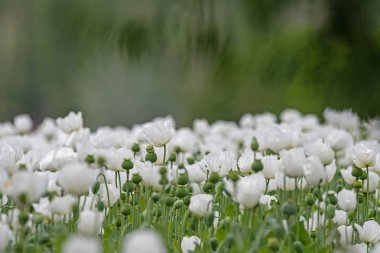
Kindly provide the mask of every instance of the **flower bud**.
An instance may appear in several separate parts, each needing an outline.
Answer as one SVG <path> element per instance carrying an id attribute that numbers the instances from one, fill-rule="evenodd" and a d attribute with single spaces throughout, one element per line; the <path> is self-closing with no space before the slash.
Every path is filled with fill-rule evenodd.
<path id="1" fill-rule="evenodd" d="M 173 162 L 172 163 L 176 161 L 177 158 L 176 153 L 172 152 L 169 156 L 169 160 L 168 158 L 169 162 Z"/>
<path id="2" fill-rule="evenodd" d="M 192 157 L 188 157 L 187 160 L 188 164 L 192 165 L 193 164 L 195 163 L 195 159 Z"/>
<path id="3" fill-rule="evenodd" d="M 216 238 L 214 237 L 213 236 L 210 240 L 211 249 L 214 251 L 216 251 L 216 250 L 218 246 L 218 242 Z"/>
<path id="4" fill-rule="evenodd" d="M 149 162 L 154 163 L 157 161 L 157 157 L 156 153 L 152 152 L 150 152 L 152 153 L 148 152 L 145 157 L 146 162 L 147 161 L 151 161 Z"/>
<path id="5" fill-rule="evenodd" d="M 354 184 L 354 188 L 357 189 L 361 189 L 362 187 L 362 182 L 360 181 L 356 181 Z"/>
<path id="6" fill-rule="evenodd" d="M 251 148 L 253 151 L 257 151 L 259 149 L 259 145 L 258 141 L 256 137 L 253 137 L 252 140 L 251 144 Z"/>
<path id="7" fill-rule="evenodd" d="M 313 190 L 313 194 L 315 198 L 316 197 L 319 201 L 322 201 L 323 197 L 322 199 L 322 193 L 320 189 L 316 188 Z"/>
<path id="8" fill-rule="evenodd" d="M 92 192 L 93 194 L 97 194 L 100 188 L 100 183 L 101 182 L 97 181 L 92 185 Z"/>
<path id="9" fill-rule="evenodd" d="M 85 158 L 85 162 L 90 165 L 91 164 L 95 163 L 95 158 L 92 154 L 88 154 Z"/>
<path id="10" fill-rule="evenodd" d="M 97 208 L 99 212 L 102 212 L 104 210 L 105 206 L 104 202 L 100 200 L 97 202 Z"/>
<path id="11" fill-rule="evenodd" d="M 132 209 L 130 205 L 126 205 L 122 208 L 121 212 L 123 216 L 129 216 L 131 214 L 132 210 Z"/>
<path id="12" fill-rule="evenodd" d="M 142 177 L 138 174 L 136 173 L 137 174 L 133 174 L 132 178 L 132 182 L 137 185 L 142 181 Z"/>
<path id="13" fill-rule="evenodd" d="M 351 175 L 356 178 L 360 178 L 363 174 L 363 170 L 359 168 L 358 168 L 355 166 L 353 166 L 352 170 Z"/>

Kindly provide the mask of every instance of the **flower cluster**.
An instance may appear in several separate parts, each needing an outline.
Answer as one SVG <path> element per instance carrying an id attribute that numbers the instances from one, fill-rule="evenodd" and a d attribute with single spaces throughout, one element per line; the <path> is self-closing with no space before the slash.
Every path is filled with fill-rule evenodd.
<path id="1" fill-rule="evenodd" d="M 354 112 L 326 109 L 324 113 L 325 124 L 314 115 L 304 115 L 293 109 L 283 111 L 279 118 L 272 114 L 244 115 L 238 123 L 221 121 L 210 124 L 205 120 L 195 120 L 191 128 L 177 128 L 172 117 L 158 118 L 141 125 L 136 125 L 129 129 L 122 127 L 101 127 L 94 132 L 85 127 L 81 112 L 72 112 L 64 118 L 46 119 L 37 127 L 28 115 L 19 115 L 11 122 L 0 123 L 0 252 L 86 252 L 90 253 L 111 252 L 135 253 L 196 252 L 344 252 L 380 252 L 380 195 L 380 130 L 377 118 L 364 123 Z"/>

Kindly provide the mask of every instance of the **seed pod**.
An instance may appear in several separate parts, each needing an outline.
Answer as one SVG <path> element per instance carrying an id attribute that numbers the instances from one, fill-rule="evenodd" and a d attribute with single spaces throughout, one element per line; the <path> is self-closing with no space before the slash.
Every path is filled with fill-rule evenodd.
<path id="1" fill-rule="evenodd" d="M 129 159 L 124 159 L 122 163 L 122 168 L 127 171 L 131 170 L 134 166 L 133 162 Z"/>
<path id="2" fill-rule="evenodd" d="M 180 176 L 179 174 L 178 180 L 178 184 L 180 185 L 184 185 L 188 184 L 189 180 L 188 176 L 185 174 L 181 174 Z"/>
<path id="3" fill-rule="evenodd" d="M 297 208 L 294 204 L 287 202 L 285 202 L 281 207 L 281 212 L 286 215 L 289 216 L 293 215 L 297 213 Z"/>

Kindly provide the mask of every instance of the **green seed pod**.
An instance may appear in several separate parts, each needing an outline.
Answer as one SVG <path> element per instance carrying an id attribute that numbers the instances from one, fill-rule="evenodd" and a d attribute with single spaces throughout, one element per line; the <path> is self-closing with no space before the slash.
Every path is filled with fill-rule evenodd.
<path id="1" fill-rule="evenodd" d="M 180 185 L 184 185 L 188 184 L 189 180 L 188 176 L 185 174 L 180 174 L 178 178 L 178 184 Z"/>
<path id="2" fill-rule="evenodd" d="M 28 222 L 29 218 L 29 217 L 28 213 L 24 212 L 23 212 L 19 214 L 18 221 L 21 226 L 23 226 Z"/>
<path id="3" fill-rule="evenodd" d="M 363 170 L 359 168 L 358 168 L 355 166 L 353 166 L 351 174 L 352 176 L 358 179 L 359 178 L 363 175 Z"/>
<path id="4" fill-rule="evenodd" d="M 115 221 L 115 226 L 119 228 L 119 226 L 120 228 L 122 224 L 122 220 L 120 215 L 118 215 Z"/>
<path id="5" fill-rule="evenodd" d="M 351 222 L 355 217 L 355 211 L 353 210 L 351 211 L 349 211 L 347 215 L 348 215 L 348 218 Z"/>
<path id="6" fill-rule="evenodd" d="M 178 188 L 177 188 L 176 192 L 176 196 L 179 198 L 183 198 L 189 194 L 188 189 L 184 187 L 180 187 Z"/>
<path id="7" fill-rule="evenodd" d="M 147 161 L 151 161 L 149 162 L 154 163 L 157 161 L 157 157 L 156 153 L 152 152 L 150 153 L 148 152 L 145 157 L 146 162 Z"/>
<path id="8" fill-rule="evenodd" d="M 104 157 L 100 156 L 98 156 L 96 161 L 99 167 L 104 167 L 106 165 L 106 161 Z"/>
<path id="9" fill-rule="evenodd" d="M 330 204 L 335 205 L 337 204 L 337 199 L 335 195 L 329 195 L 328 199 L 330 203 Z"/>
<path id="10" fill-rule="evenodd" d="M 230 234 L 228 234 L 225 242 L 226 244 L 226 248 L 229 248 L 227 249 L 231 248 L 234 242 L 234 235 Z"/>
<path id="11" fill-rule="evenodd" d="M 99 212 L 102 212 L 104 210 L 105 206 L 104 202 L 100 200 L 97 202 L 97 208 Z"/>
<path id="12" fill-rule="evenodd" d="M 262 170 L 263 170 L 263 165 L 261 161 L 259 160 L 255 160 L 252 164 L 251 168 L 252 168 L 253 171 L 258 172 Z"/>
<path id="13" fill-rule="evenodd" d="M 100 183 L 101 182 L 97 181 L 92 185 L 92 192 L 93 194 L 97 194 L 100 188 Z"/>
<path id="14" fill-rule="evenodd" d="M 127 197 L 126 193 L 122 193 L 120 197 L 121 199 L 121 200 L 125 201 Z"/>
<path id="15" fill-rule="evenodd" d="M 174 202 L 174 198 L 170 196 L 166 196 L 165 199 L 165 204 L 168 208 L 169 207 L 173 206 Z"/>
<path id="16" fill-rule="evenodd" d="M 186 196 L 186 198 L 185 196 L 183 200 L 185 205 L 188 206 L 190 204 L 190 200 L 191 196 L 189 195 Z"/>
<path id="17" fill-rule="evenodd" d="M 135 186 L 133 182 L 129 181 L 127 182 L 125 182 L 122 187 L 122 189 L 125 193 L 126 192 L 130 193 L 134 191 Z"/>
<path id="18" fill-rule="evenodd" d="M 91 164 L 95 163 L 95 157 L 93 155 L 89 154 L 85 157 L 85 162 L 90 165 Z"/>
<path id="19" fill-rule="evenodd" d="M 317 236 L 317 234 L 315 230 L 312 230 L 310 233 L 310 237 L 313 239 L 315 239 Z"/>
<path id="20" fill-rule="evenodd" d="M 278 239 L 276 238 L 269 238 L 267 244 L 269 249 L 271 249 L 273 251 L 278 251 L 280 244 Z"/>
<path id="21" fill-rule="evenodd" d="M 160 181 L 159 179 L 159 184 L 162 185 L 168 185 L 169 184 L 169 180 L 165 177 L 161 177 Z"/>
<path id="22" fill-rule="evenodd" d="M 369 177 L 368 176 L 366 172 L 363 172 L 362 176 L 359 178 L 363 181 L 365 180 Z"/>
<path id="23" fill-rule="evenodd" d="M 173 152 L 169 155 L 169 159 L 168 160 L 173 163 L 175 162 L 177 158 L 176 153 Z"/>
<path id="24" fill-rule="evenodd" d="M 131 214 L 132 210 L 132 209 L 130 205 L 126 205 L 122 208 L 121 212 L 123 216 L 129 216 Z"/>
<path id="25" fill-rule="evenodd" d="M 141 183 L 142 179 L 142 178 L 139 174 L 135 173 L 137 174 L 133 174 L 132 177 L 132 182 L 137 185 L 140 183 Z"/>
<path id="26" fill-rule="evenodd" d="M 305 204 L 308 206 L 313 206 L 315 202 L 315 197 L 314 199 L 313 195 L 309 194 L 311 195 L 306 196 L 305 200 Z"/>
<path id="27" fill-rule="evenodd" d="M 146 147 L 146 151 L 149 153 L 154 153 L 155 150 L 154 149 L 153 145 L 147 145 Z"/>
<path id="28" fill-rule="evenodd" d="M 218 173 L 214 172 L 211 172 L 209 176 L 208 181 L 212 182 L 213 183 L 217 183 L 219 181 L 219 177 Z"/>
<path id="29" fill-rule="evenodd" d="M 326 209 L 326 213 L 327 217 L 331 219 L 334 218 L 335 214 L 335 207 L 333 205 L 329 204 Z"/>
<path id="30" fill-rule="evenodd" d="M 34 215 L 33 218 L 33 223 L 37 224 L 38 225 L 42 224 L 43 222 L 43 216 L 36 214 L 38 215 Z"/>
<path id="31" fill-rule="evenodd" d="M 140 145 L 138 143 L 134 143 L 131 148 L 131 149 L 133 153 L 137 153 L 140 152 Z"/>
<path id="32" fill-rule="evenodd" d="M 210 240 L 211 249 L 214 251 L 216 251 L 216 250 L 218 247 L 218 242 L 216 238 L 214 237 L 213 236 Z"/>
<path id="33" fill-rule="evenodd" d="M 195 159 L 192 157 L 188 157 L 187 160 L 188 164 L 192 165 L 193 164 L 195 163 Z"/>
<path id="34" fill-rule="evenodd" d="M 204 192 L 207 193 L 212 193 L 213 189 L 214 191 L 214 187 L 215 185 L 214 184 L 210 182 L 206 182 L 203 187 Z"/>
<path id="35" fill-rule="evenodd" d="M 152 199 L 154 203 L 157 203 L 158 202 L 160 198 L 160 194 L 156 192 L 153 192 L 152 195 Z"/>
<path id="36" fill-rule="evenodd" d="M 179 199 L 175 201 L 174 204 L 174 208 L 177 209 L 181 208 L 184 204 L 184 201 L 180 199 Z"/>
<path id="37" fill-rule="evenodd" d="M 336 190 L 336 192 L 341 192 L 339 191 L 343 190 L 344 186 L 343 188 L 343 185 L 337 185 Z"/>
<path id="38" fill-rule="evenodd" d="M 251 143 L 251 148 L 253 151 L 257 151 L 259 149 L 259 145 L 258 141 L 256 137 L 253 137 Z"/>
<path id="39" fill-rule="evenodd" d="M 357 189 L 361 189 L 362 187 L 362 182 L 360 181 L 355 181 L 354 184 L 354 188 Z"/>
<path id="40" fill-rule="evenodd" d="M 205 216 L 205 221 L 206 225 L 210 227 L 213 226 L 214 216 L 215 215 L 211 212 L 209 213 Z"/>
<path id="41" fill-rule="evenodd" d="M 364 194 L 360 192 L 358 195 L 358 201 L 359 203 L 363 203 L 365 199 L 365 198 Z"/>
<path id="42" fill-rule="evenodd" d="M 174 153 L 178 153 L 177 154 L 182 152 L 181 148 L 178 146 L 176 146 L 174 150 L 176 152 Z"/>
<path id="43" fill-rule="evenodd" d="M 133 162 L 129 159 L 124 159 L 122 163 L 122 168 L 127 171 L 131 170 L 134 166 Z"/>
<path id="44" fill-rule="evenodd" d="M 219 182 L 218 184 L 217 182 L 216 188 L 216 192 L 218 195 L 222 194 L 224 187 L 224 186 L 223 182 Z"/>
<path id="45" fill-rule="evenodd" d="M 27 203 L 28 199 L 28 197 L 26 193 L 21 193 L 18 198 L 19 202 L 24 205 Z"/>
<path id="46" fill-rule="evenodd" d="M 289 216 L 293 215 L 297 213 L 297 208 L 294 204 L 287 202 L 285 202 L 281 207 L 281 212 L 285 215 Z"/>
<path id="47" fill-rule="evenodd" d="M 296 253 L 303 253 L 303 244 L 299 241 L 295 241 L 293 245 Z"/>
<path id="48" fill-rule="evenodd" d="M 319 201 L 322 201 L 323 200 L 322 195 L 322 193 L 320 189 L 316 188 L 313 190 L 313 194 L 315 198 L 316 197 Z"/>
<path id="49" fill-rule="evenodd" d="M 162 210 L 159 208 L 154 208 L 153 211 L 153 216 L 157 217 L 161 217 L 162 215 Z"/>
<path id="50" fill-rule="evenodd" d="M 179 171 L 180 170 L 185 168 L 184 164 L 182 163 L 181 162 L 178 166 Z"/>
<path id="51" fill-rule="evenodd" d="M 50 239 L 50 235 L 46 234 L 41 234 L 43 235 L 39 235 L 37 238 L 37 241 L 38 243 L 44 245 L 42 244 L 46 244 L 49 243 Z"/>
<path id="52" fill-rule="evenodd" d="M 375 218 L 376 216 L 376 210 L 372 209 L 371 208 L 368 212 L 368 218 L 371 219 Z"/>
<path id="53" fill-rule="evenodd" d="M 159 173 L 162 175 L 165 175 L 167 172 L 167 168 L 165 166 L 161 166 L 159 169 Z"/>
<path id="54" fill-rule="evenodd" d="M 238 181 L 240 177 L 239 176 L 238 172 L 234 171 L 230 171 L 228 174 L 228 178 L 232 181 L 234 182 Z"/>

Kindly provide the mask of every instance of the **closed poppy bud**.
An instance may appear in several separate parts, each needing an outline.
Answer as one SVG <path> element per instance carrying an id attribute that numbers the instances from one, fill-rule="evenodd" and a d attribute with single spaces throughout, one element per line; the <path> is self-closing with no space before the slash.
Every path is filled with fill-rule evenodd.
<path id="1" fill-rule="evenodd" d="M 261 161 L 259 160 L 255 160 L 252 165 L 251 167 L 253 171 L 258 172 L 262 170 L 263 170 L 263 165 Z"/>
<path id="2" fill-rule="evenodd" d="M 100 183 L 101 182 L 97 181 L 92 185 L 92 192 L 93 194 L 97 194 L 100 188 Z"/>
<path id="3" fill-rule="evenodd" d="M 258 141 L 256 137 L 253 137 L 251 143 L 251 148 L 253 151 L 257 151 L 259 149 L 259 145 Z"/>

